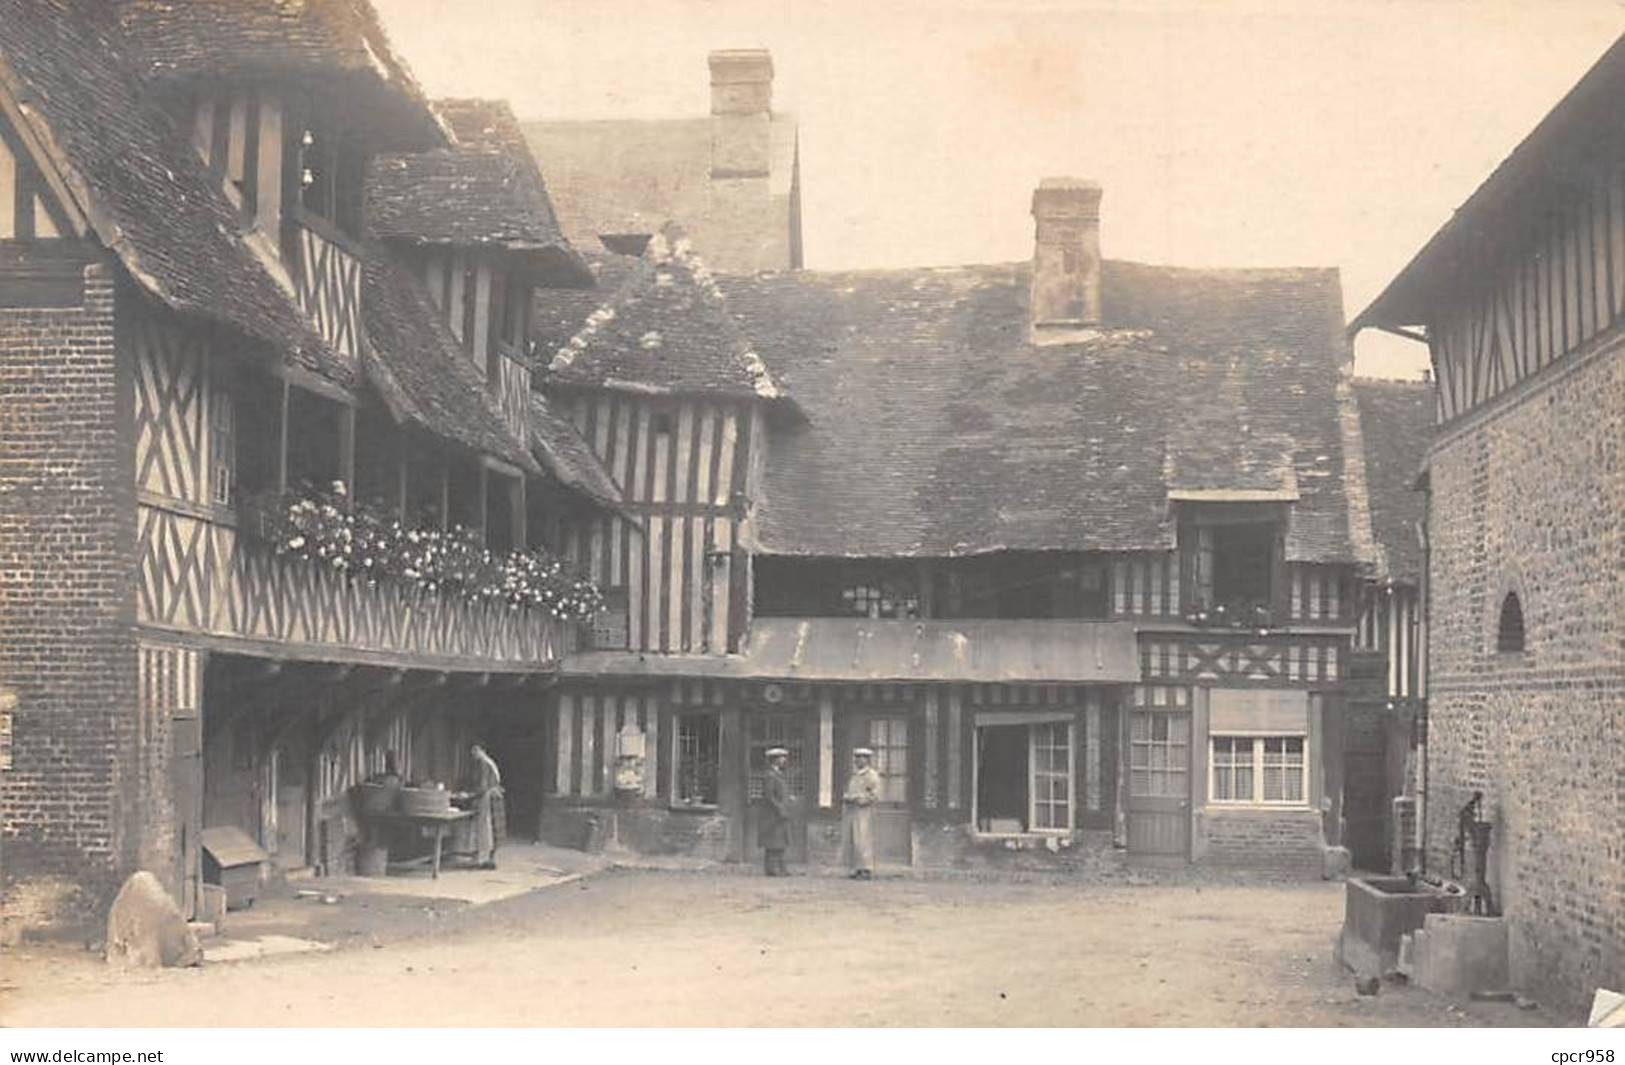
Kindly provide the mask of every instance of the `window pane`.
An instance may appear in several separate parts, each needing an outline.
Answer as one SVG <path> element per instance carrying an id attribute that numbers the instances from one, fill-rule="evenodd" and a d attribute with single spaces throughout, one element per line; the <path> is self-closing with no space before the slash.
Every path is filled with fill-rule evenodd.
<path id="1" fill-rule="evenodd" d="M 718 718 L 714 715 L 685 714 L 679 718 L 677 735 L 678 761 L 673 797 L 678 803 L 711 805 L 717 803 L 718 737 Z"/>

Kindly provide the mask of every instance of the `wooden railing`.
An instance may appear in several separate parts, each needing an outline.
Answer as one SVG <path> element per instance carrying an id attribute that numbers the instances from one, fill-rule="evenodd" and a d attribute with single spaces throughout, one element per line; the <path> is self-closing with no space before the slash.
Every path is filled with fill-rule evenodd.
<path id="1" fill-rule="evenodd" d="M 293 229 L 292 261 L 299 306 L 310 319 L 318 334 L 342 355 L 351 360 L 358 359 L 363 334 L 361 289 L 362 285 L 361 259 L 345 236 L 320 219 L 305 215 Z"/>
<path id="2" fill-rule="evenodd" d="M 175 508 L 141 504 L 138 508 L 137 617 L 143 627 L 241 644 L 246 651 L 281 656 L 368 662 L 414 668 L 538 670 L 553 667 L 575 638 L 568 626 L 536 612 L 427 596 L 394 584 L 370 586 L 300 560 L 280 558 L 233 527 Z"/>

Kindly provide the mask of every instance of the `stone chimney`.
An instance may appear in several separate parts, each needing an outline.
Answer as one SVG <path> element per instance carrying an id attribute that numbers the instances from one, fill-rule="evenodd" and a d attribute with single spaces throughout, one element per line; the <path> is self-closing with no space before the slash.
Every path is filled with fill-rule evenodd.
<path id="1" fill-rule="evenodd" d="M 1032 196 L 1032 213 L 1035 220 L 1035 248 L 1033 257 L 1029 313 L 1029 341 L 1036 344 L 1068 343 L 1083 339 L 1101 323 L 1099 224 L 1100 184 L 1075 178 L 1044 178 Z"/>
<path id="2" fill-rule="evenodd" d="M 765 178 L 769 173 L 772 88 L 774 71 L 770 53 L 765 49 L 733 49 L 712 51 L 708 56 L 711 79 L 712 167 L 711 175 L 714 179 Z"/>

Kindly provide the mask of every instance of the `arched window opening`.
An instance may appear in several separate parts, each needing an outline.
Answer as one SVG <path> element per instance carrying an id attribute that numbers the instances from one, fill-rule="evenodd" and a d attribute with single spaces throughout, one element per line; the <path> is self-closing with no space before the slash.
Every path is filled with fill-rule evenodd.
<path id="1" fill-rule="evenodd" d="M 1502 601 L 1499 617 L 1497 639 L 1497 651 L 1503 653 L 1513 653 L 1525 651 L 1525 625 L 1520 601 L 1516 592 L 1509 592 Z"/>

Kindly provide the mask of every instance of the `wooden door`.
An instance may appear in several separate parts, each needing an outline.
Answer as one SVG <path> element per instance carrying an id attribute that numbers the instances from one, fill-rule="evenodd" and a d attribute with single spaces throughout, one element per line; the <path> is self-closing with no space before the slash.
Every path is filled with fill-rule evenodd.
<path id="1" fill-rule="evenodd" d="M 811 715 L 801 712 L 748 712 L 746 753 L 748 790 L 745 823 L 745 860 L 752 861 L 759 858 L 758 829 L 763 807 L 762 798 L 767 769 L 765 752 L 772 747 L 783 747 L 790 753 L 786 774 L 796 813 L 791 820 L 787 860 L 805 863 L 807 850 L 807 811 L 816 800 L 816 744 L 809 738 Z"/>
<path id="2" fill-rule="evenodd" d="M 851 773 L 853 749 L 864 745 L 875 751 L 873 763 L 882 780 L 882 796 L 874 812 L 875 861 L 890 864 L 912 864 L 912 819 L 910 803 L 913 770 L 910 748 L 910 720 L 903 714 L 856 714 L 849 719 L 843 751 L 845 772 L 837 780 L 844 791 L 846 776 Z"/>
<path id="3" fill-rule="evenodd" d="M 178 902 L 183 913 L 189 920 L 196 915 L 201 873 L 201 835 L 203 819 L 203 762 L 201 718 L 194 708 L 176 708 L 170 720 L 170 777 L 175 816 L 175 856 L 174 881 L 178 889 Z"/>
<path id="4" fill-rule="evenodd" d="M 306 849 L 307 795 L 305 763 L 302 748 L 296 745 L 281 745 L 273 751 L 274 768 L 271 774 L 275 800 L 274 828 L 276 835 L 275 857 L 278 865 L 285 870 L 308 865 Z"/>
<path id="5" fill-rule="evenodd" d="M 1192 762 L 1191 715 L 1187 709 L 1133 710 L 1130 724 L 1129 749 L 1128 844 L 1131 853 L 1188 857 L 1190 822 L 1190 775 Z"/>

